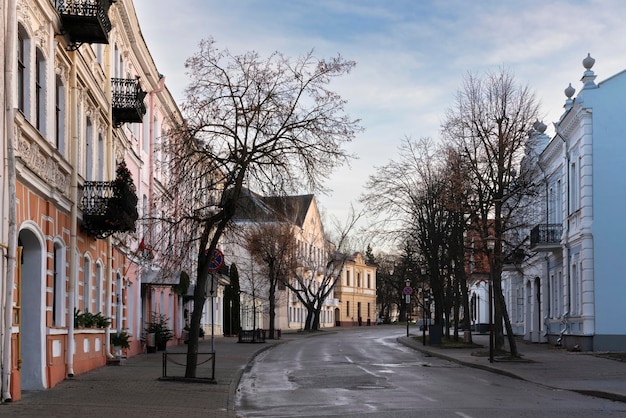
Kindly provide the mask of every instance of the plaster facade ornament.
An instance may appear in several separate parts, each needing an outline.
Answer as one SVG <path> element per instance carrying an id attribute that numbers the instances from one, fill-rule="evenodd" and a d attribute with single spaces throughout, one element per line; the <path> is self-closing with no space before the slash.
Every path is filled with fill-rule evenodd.
<path id="1" fill-rule="evenodd" d="M 57 62 L 55 68 L 55 74 L 60 77 L 60 78 L 65 85 L 68 82 L 69 70 L 67 66 L 64 63 L 57 60 Z"/>
<path id="2" fill-rule="evenodd" d="M 593 88 L 597 87 L 594 81 L 596 77 L 595 73 L 591 69 L 595 63 L 595 59 L 593 59 L 589 54 L 583 61 L 583 65 L 586 70 L 581 80 L 584 85 L 583 89 Z"/>
<path id="3" fill-rule="evenodd" d="M 48 44 L 49 34 L 47 30 L 44 26 L 41 26 L 35 33 L 35 38 L 37 46 L 41 50 L 47 60 L 48 57 L 48 53 L 47 44 Z"/>
<path id="4" fill-rule="evenodd" d="M 584 67 L 587 71 L 591 70 L 591 69 L 595 63 L 595 59 L 590 56 L 590 53 L 588 53 L 588 55 L 582 62 L 582 63 Z"/>
<path id="5" fill-rule="evenodd" d="M 29 168 L 31 170 L 47 182 L 51 186 L 61 191 L 63 195 L 69 198 L 69 194 L 70 174 L 63 172 L 57 162 L 49 156 L 44 154 L 38 144 L 30 141 L 24 136 L 20 134 L 16 149 L 16 153 Z"/>

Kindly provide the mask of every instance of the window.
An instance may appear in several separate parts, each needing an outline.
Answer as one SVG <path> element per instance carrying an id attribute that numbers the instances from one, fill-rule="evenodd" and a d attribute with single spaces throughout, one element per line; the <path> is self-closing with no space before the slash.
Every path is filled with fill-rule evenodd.
<path id="1" fill-rule="evenodd" d="M 143 149 L 147 154 L 150 150 L 150 139 L 149 135 L 150 131 L 149 118 L 149 112 L 146 112 L 143 117 L 143 121 L 142 125 L 143 135 L 142 142 L 143 140 Z"/>
<path id="2" fill-rule="evenodd" d="M 34 119 L 35 127 L 43 134 L 45 134 L 45 117 L 46 113 L 45 109 L 46 93 L 45 79 L 46 69 L 46 63 L 42 52 L 38 48 L 36 52 L 35 67 L 35 121 Z"/>
<path id="3" fill-rule="evenodd" d="M 350 272 L 348 269 L 346 272 L 346 286 L 350 286 Z"/>
<path id="4" fill-rule="evenodd" d="M 103 312 L 103 283 L 102 266 L 99 262 L 96 264 L 95 277 L 95 305 L 94 312 Z"/>
<path id="5" fill-rule="evenodd" d="M 65 87 L 61 78 L 58 75 L 55 80 L 55 144 L 58 151 L 63 155 L 65 155 L 65 110 L 66 102 Z"/>
<path id="6" fill-rule="evenodd" d="M 28 40 L 25 36 L 25 32 L 21 26 L 18 35 L 17 60 L 18 67 L 17 70 L 17 105 L 19 110 L 23 113 L 25 113 L 26 94 L 27 94 L 26 88 L 27 80 L 26 62 L 27 58 L 26 51 L 27 53 L 27 44 Z"/>
<path id="7" fill-rule="evenodd" d="M 135 309 L 135 297 L 134 292 L 135 294 L 134 288 L 132 283 L 129 283 L 127 292 L 128 296 L 128 317 L 131 318 L 128 322 L 128 329 L 131 334 L 134 334 L 134 322 L 132 319 L 136 316 L 134 315 Z"/>
<path id="8" fill-rule="evenodd" d="M 580 166 L 579 162 L 575 161 L 570 164 L 569 183 L 569 205 L 570 213 L 576 212 L 580 207 L 580 189 L 579 179 L 580 173 Z"/>
<path id="9" fill-rule="evenodd" d="M 84 257 L 83 262 L 83 292 L 82 296 L 83 304 L 83 311 L 95 313 L 91 305 L 91 265 L 89 257 Z"/>
<path id="10" fill-rule="evenodd" d="M 573 316 L 575 315 L 579 315 L 580 313 L 580 274 L 577 257 L 575 257 L 571 265 L 570 294 L 570 312 Z"/>
<path id="11" fill-rule="evenodd" d="M 359 289 L 361 286 L 361 273 L 359 272 L 357 272 L 357 281 L 356 285 Z"/>
<path id="12" fill-rule="evenodd" d="M 90 181 L 94 180 L 93 175 L 93 154 L 94 156 L 93 147 L 93 128 L 92 123 L 90 118 L 88 117 L 86 121 L 86 126 L 85 149 L 85 179 Z"/>
<path id="13" fill-rule="evenodd" d="M 53 264 L 54 269 L 53 274 L 53 285 L 52 308 L 52 320 L 54 326 L 65 326 L 65 249 L 60 243 L 54 243 Z"/>
<path id="14" fill-rule="evenodd" d="M 105 155 L 104 139 L 102 135 L 98 133 L 98 137 L 97 162 L 97 181 L 104 181 L 104 169 L 105 165 L 104 161 Z"/>
<path id="15" fill-rule="evenodd" d="M 350 302 L 348 301 L 346 301 L 346 317 L 349 318 L 350 316 Z"/>
<path id="16" fill-rule="evenodd" d="M 371 275 L 369 272 L 367 275 L 367 288 L 370 289 L 371 287 Z"/>

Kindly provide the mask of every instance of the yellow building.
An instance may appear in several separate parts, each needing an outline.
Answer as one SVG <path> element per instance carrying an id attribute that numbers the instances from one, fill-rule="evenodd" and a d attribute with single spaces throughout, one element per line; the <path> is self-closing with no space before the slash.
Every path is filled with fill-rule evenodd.
<path id="1" fill-rule="evenodd" d="M 337 326 L 356 326 L 376 324 L 377 313 L 376 310 L 376 267 L 367 263 L 359 251 L 347 259 L 340 280 L 335 287 L 335 296 L 339 301 L 339 306 L 335 310 L 335 320 Z"/>

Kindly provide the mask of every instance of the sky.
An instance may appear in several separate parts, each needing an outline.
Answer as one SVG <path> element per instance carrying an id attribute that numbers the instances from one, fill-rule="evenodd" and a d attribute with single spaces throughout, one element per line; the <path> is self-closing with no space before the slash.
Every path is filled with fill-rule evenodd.
<path id="1" fill-rule="evenodd" d="M 479 75 L 504 68 L 511 70 L 520 84 L 530 86 L 542 104 L 542 115 L 550 136 L 555 132 L 551 125 L 561 117 L 566 97 L 563 92 L 570 82 L 579 93 L 583 71 L 582 61 L 589 52 L 596 62 L 593 68 L 598 82 L 626 69 L 626 0 L 258 0 L 133 0 L 142 33 L 159 71 L 166 76 L 166 84 L 175 99 L 181 104 L 188 80 L 184 67 L 185 60 L 196 52 L 200 39 L 213 38 L 219 48 L 226 48 L 236 54 L 257 50 L 265 58 L 275 50 L 295 58 L 312 50 L 318 58 L 330 58 L 340 54 L 346 59 L 356 61 L 356 66 L 350 74 L 333 82 L 330 87 L 348 101 L 346 111 L 353 118 L 360 119 L 363 130 L 346 148 L 359 158 L 332 173 L 326 186 L 332 192 L 315 196 L 325 214 L 341 220 L 347 218 L 351 204 L 360 210 L 359 197 L 364 193 L 368 177 L 399 155 L 398 146 L 405 137 L 439 139 L 441 123 L 468 73 Z"/>

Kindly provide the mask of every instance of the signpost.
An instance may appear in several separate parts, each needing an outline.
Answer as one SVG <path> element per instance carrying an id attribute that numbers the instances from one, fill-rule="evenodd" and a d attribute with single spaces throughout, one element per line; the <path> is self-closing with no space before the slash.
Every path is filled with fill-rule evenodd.
<path id="1" fill-rule="evenodd" d="M 211 343 L 213 355 L 215 355 L 215 343 L 214 330 L 215 326 L 214 321 L 215 312 L 214 301 L 217 285 L 218 284 L 216 278 L 213 273 L 219 270 L 224 264 L 224 254 L 218 249 L 214 249 L 209 268 L 211 279 L 211 283 L 209 292 L 211 297 Z M 205 254 L 208 255 L 208 250 L 205 250 Z"/>
<path id="2" fill-rule="evenodd" d="M 408 279 L 406 282 L 406 286 L 404 287 L 403 292 L 405 296 L 406 308 L 406 313 L 407 333 L 407 337 L 409 337 L 409 316 L 410 302 L 411 294 L 413 293 L 413 289 L 410 285 L 410 281 Z"/>

